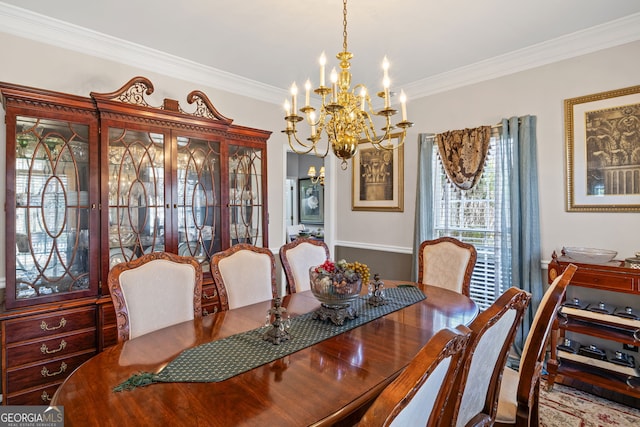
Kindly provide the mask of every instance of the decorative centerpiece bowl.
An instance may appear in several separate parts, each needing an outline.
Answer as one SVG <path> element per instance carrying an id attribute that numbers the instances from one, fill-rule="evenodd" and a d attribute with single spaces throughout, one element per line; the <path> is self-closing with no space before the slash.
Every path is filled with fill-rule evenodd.
<path id="1" fill-rule="evenodd" d="M 617 255 L 617 251 L 593 248 L 575 247 L 564 247 L 563 252 L 569 257 L 578 262 L 585 263 L 590 263 L 597 264 L 606 263 L 612 260 Z"/>
<path id="2" fill-rule="evenodd" d="M 363 281 L 367 284 L 369 277 L 369 270 L 367 266 L 358 262 L 348 263 L 343 259 L 335 263 L 328 259 L 322 265 L 311 267 L 309 271 L 311 292 L 321 303 L 320 309 L 315 312 L 313 317 L 323 320 L 329 319 L 337 325 L 342 325 L 345 319 L 352 319 L 358 316 L 352 302 L 359 298 Z"/>

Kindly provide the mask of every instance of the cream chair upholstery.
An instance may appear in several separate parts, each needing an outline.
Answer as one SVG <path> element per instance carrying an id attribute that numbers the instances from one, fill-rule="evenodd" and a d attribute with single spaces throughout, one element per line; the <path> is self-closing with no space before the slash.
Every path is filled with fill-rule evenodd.
<path id="1" fill-rule="evenodd" d="M 442 287 L 469 296 L 471 278 L 477 257 L 477 253 L 473 245 L 467 244 L 451 237 L 443 237 L 433 240 L 428 240 L 421 243 L 419 251 L 418 264 L 419 269 L 418 280 L 422 283 Z"/>
<path id="2" fill-rule="evenodd" d="M 279 255 L 287 281 L 286 290 L 287 294 L 304 291 L 310 289 L 309 269 L 314 266 L 320 265 L 330 258 L 329 250 L 327 246 L 323 241 L 300 238 L 292 242 L 284 245 L 280 248 Z"/>
<path id="3" fill-rule="evenodd" d="M 115 310 L 119 341 L 125 341 L 171 325 L 201 317 L 202 269 L 195 259 L 164 252 L 154 252 L 129 262 L 118 264 L 111 269 L 108 276 L 108 283 Z"/>
<path id="4" fill-rule="evenodd" d="M 458 392 L 456 397 L 449 400 L 443 420 L 451 420 L 451 425 L 459 426 L 480 425 L 492 425 L 495 418 L 498 399 L 498 392 L 502 375 L 506 362 L 508 353 L 511 346 L 525 310 L 530 300 L 530 294 L 522 290 L 512 287 L 497 299 L 493 305 L 483 312 L 471 323 L 470 328 L 472 332 L 470 340 L 465 351 L 465 360 L 463 368 L 455 381 L 454 388 Z"/>
<path id="5" fill-rule="evenodd" d="M 508 367 L 505 368 L 500 388 L 496 420 L 496 426 L 538 426 L 538 403 L 540 379 L 544 361 L 546 346 L 554 320 L 565 295 L 567 286 L 571 280 L 577 268 L 574 264 L 569 264 L 562 274 L 556 277 L 542 299 L 534 317 L 531 327 L 524 345 L 520 363 L 520 370 L 516 371 Z"/>
<path id="6" fill-rule="evenodd" d="M 470 335 L 470 330 L 464 326 L 460 326 L 455 330 L 446 328 L 441 330 L 429 340 L 407 367 L 392 383 L 387 386 L 368 409 L 358 425 L 362 427 L 395 426 L 401 427 L 408 426 L 436 426 L 441 419 L 441 412 L 449 396 L 453 383 L 463 359 L 462 356 Z"/>
<path id="7" fill-rule="evenodd" d="M 278 296 L 275 277 L 275 258 L 269 249 L 246 244 L 237 244 L 226 250 L 213 255 L 211 262 L 211 270 L 214 281 L 218 286 L 221 305 L 223 310 L 232 309 L 272 299 Z"/>

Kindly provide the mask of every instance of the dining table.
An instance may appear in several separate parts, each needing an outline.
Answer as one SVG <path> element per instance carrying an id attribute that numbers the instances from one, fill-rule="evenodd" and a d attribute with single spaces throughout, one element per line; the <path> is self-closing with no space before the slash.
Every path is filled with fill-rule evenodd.
<path id="1" fill-rule="evenodd" d="M 248 331 L 268 329 L 266 319 L 272 319 L 273 301 L 267 301 L 210 315 L 174 325 L 112 346 L 85 362 L 66 378 L 54 395 L 51 405 L 64 407 L 65 426 L 302 426 L 353 425 L 386 386 L 394 380 L 432 336 L 443 328 L 469 324 L 479 313 L 478 307 L 469 297 L 436 286 L 387 280 L 384 284 L 388 290 L 411 286 L 423 293 L 426 298 L 266 363 L 238 373 L 220 381 L 194 381 L 156 382 L 118 391 L 119 386 L 140 373 L 159 373 L 186 352 L 225 342 Z M 289 320 L 315 312 L 321 304 L 309 290 L 282 296 L 281 303 Z M 232 365 L 247 355 L 221 352 L 215 363 Z M 289 339 L 295 344 L 299 337 L 292 333 Z M 330 321 L 316 319 L 318 327 Z M 265 339 L 261 346 L 276 346 Z"/>

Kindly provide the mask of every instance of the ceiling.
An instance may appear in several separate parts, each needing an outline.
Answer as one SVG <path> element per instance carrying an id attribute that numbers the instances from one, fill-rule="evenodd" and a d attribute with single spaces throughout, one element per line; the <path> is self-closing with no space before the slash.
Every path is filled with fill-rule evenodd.
<path id="1" fill-rule="evenodd" d="M 556 55 L 559 47 L 565 46 L 565 56 L 571 55 L 570 45 L 587 36 L 593 51 L 617 43 L 640 39 L 640 29 L 611 41 L 606 41 L 611 28 L 630 18 L 640 19 L 640 0 L 540 0 L 534 1 L 498 0 L 350 0 L 348 7 L 348 50 L 353 53 L 352 68 L 355 83 L 363 83 L 371 87 L 380 87 L 382 77 L 381 60 L 386 55 L 391 63 L 390 74 L 392 89 L 401 88 L 501 58 L 512 56 L 531 57 L 533 65 L 541 63 L 540 51 Z M 331 67 L 338 65 L 334 55 L 342 50 L 342 2 L 338 0 L 156 0 L 152 1 L 116 0 L 96 2 L 84 0 L 2 0 L 7 5 L 12 5 L 76 26 L 192 61 L 200 65 L 278 89 L 287 89 L 295 79 L 300 87 L 308 77 L 316 87 L 318 83 L 318 58 L 324 50 L 329 60 L 327 76 Z M 580 45 L 575 54 L 585 53 L 585 47 Z"/>

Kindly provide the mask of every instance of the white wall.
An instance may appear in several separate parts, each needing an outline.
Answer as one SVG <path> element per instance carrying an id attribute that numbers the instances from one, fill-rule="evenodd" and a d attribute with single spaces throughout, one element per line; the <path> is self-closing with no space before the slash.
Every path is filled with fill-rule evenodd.
<path id="1" fill-rule="evenodd" d="M 412 245 L 417 156 L 416 140 L 419 132 L 437 132 L 499 122 L 502 117 L 530 114 L 538 116 L 538 143 L 542 246 L 542 259 L 548 259 L 552 251 L 565 246 L 584 246 L 616 249 L 622 258 L 630 256 L 640 248 L 637 236 L 640 229 L 640 213 L 565 213 L 564 143 L 563 99 L 640 84 L 640 41 L 420 99 L 409 99 L 409 119 L 416 123 L 408 135 L 405 150 L 405 204 L 403 213 L 351 212 L 351 167 L 343 172 L 333 157 L 327 163 L 326 202 L 332 204 L 336 210 L 327 214 L 329 221 L 336 226 L 333 232 L 337 244 L 409 253 Z M 283 184 L 285 177 L 284 166 L 286 139 L 280 131 L 284 124 L 280 105 L 271 104 L 132 67 L 0 33 L 0 56 L 4 59 L 0 71 L 0 81 L 88 96 L 91 91 L 109 92 L 118 88 L 131 78 L 138 75 L 149 77 L 157 91 L 149 98 L 154 105 L 159 105 L 165 97 L 179 100 L 183 109 L 190 111 L 184 97 L 192 90 L 198 89 L 206 93 L 219 111 L 237 124 L 273 131 L 268 143 L 269 223 L 270 247 L 276 251 L 283 242 Z M 4 214 L 0 218 L 0 278 L 4 277 Z M 0 125 L 0 151 L 5 151 L 5 131 L 3 121 Z M 4 162 L 0 162 L 0 186 L 4 186 Z M 0 192 L 0 203 L 4 206 L 4 192 Z"/>
<path id="2" fill-rule="evenodd" d="M 636 85 L 640 84 L 640 41 L 629 44 L 435 95 L 408 101 L 409 119 L 415 123 L 405 145 L 405 213 L 351 212 L 350 192 L 342 191 L 338 194 L 338 244 L 351 244 L 356 241 L 365 246 L 383 245 L 395 250 L 409 249 L 412 245 L 417 159 L 417 135 L 421 132 L 437 132 L 498 123 L 502 118 L 529 114 L 537 116 L 539 179 L 542 241 L 542 260 L 549 260 L 552 252 L 566 246 L 582 246 L 618 250 L 620 259 L 631 256 L 640 249 L 640 213 L 570 213 L 565 211 L 565 156 L 563 100 L 569 98 Z M 348 188 L 351 178 L 349 174 L 338 172 L 338 188 Z"/>

